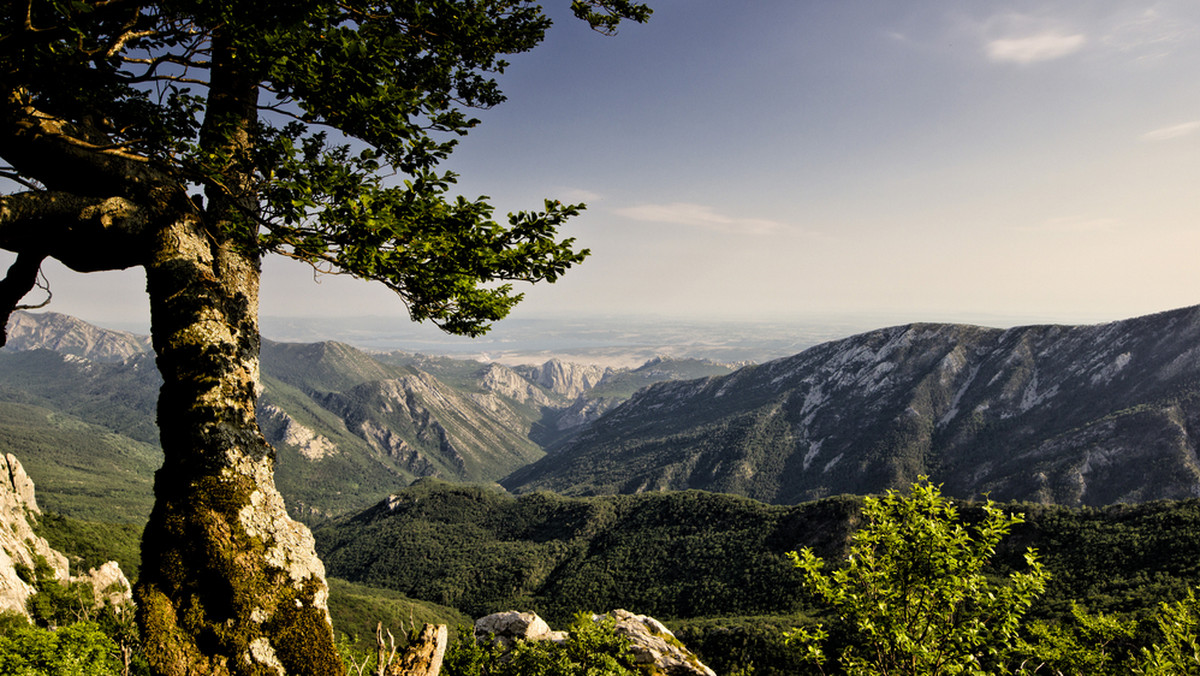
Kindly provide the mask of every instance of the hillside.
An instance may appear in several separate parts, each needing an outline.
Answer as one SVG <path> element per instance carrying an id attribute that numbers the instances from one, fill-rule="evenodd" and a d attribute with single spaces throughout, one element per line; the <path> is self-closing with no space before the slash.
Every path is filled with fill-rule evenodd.
<path id="1" fill-rule="evenodd" d="M 915 324 L 884 329 L 817 346 L 792 357 L 744 368 L 731 375 L 655 385 L 638 393 L 532 465 L 509 475 L 501 484 L 514 491 L 550 490 L 574 495 L 696 489 L 738 494 L 769 502 L 790 504 L 841 493 L 868 493 L 905 485 L 923 474 L 943 483 L 949 495 L 1072 505 L 1098 505 L 1200 496 L 1200 465 L 1195 444 L 1200 422 L 1200 307 L 1096 326 L 1033 326 L 1002 330 L 959 325 Z"/>
<path id="2" fill-rule="evenodd" d="M 542 456 L 544 445 L 566 437 L 632 393 L 632 385 L 694 375 L 700 372 L 729 373 L 732 367 L 694 360 L 657 360 L 641 369 L 600 369 L 553 360 L 540 366 L 516 370 L 502 365 L 401 353 L 371 354 L 342 343 L 278 343 L 264 339 L 261 354 L 263 392 L 259 404 L 259 426 L 278 451 L 277 484 L 294 516 L 312 520 L 367 506 L 421 476 L 432 476 L 454 481 L 493 482 Z M 149 511 L 153 470 L 161 463 L 155 414 L 160 379 L 146 338 L 99 328 L 64 315 L 16 313 L 10 325 L 10 343 L 0 354 L 0 450 L 20 454 L 42 487 L 43 499 L 52 509 L 82 518 L 140 523 Z M 589 394 L 601 384 L 610 387 L 601 398 Z"/>
<path id="3" fill-rule="evenodd" d="M 475 617 L 510 607 L 535 610 L 555 624 L 580 611 L 620 607 L 662 618 L 795 614 L 805 608 L 798 573 L 785 558 L 786 553 L 809 545 L 825 559 L 837 561 L 858 524 L 860 498 L 840 496 L 793 506 L 771 505 L 735 496 L 695 491 L 569 498 L 542 492 L 516 497 L 493 490 L 422 480 L 366 511 L 315 528 L 318 552 L 332 576 L 394 590 L 417 599 L 455 607 Z M 1068 615 L 1071 600 L 1081 601 L 1092 611 L 1144 614 L 1162 601 L 1180 597 L 1200 580 L 1200 500 L 1093 508 L 1007 504 L 1006 509 L 1027 516 L 1000 545 L 996 571 L 1022 566 L 1025 547 L 1034 546 L 1051 574 L 1049 588 L 1033 611 L 1043 617 Z M 980 518 L 982 510 L 964 504 L 962 514 L 967 521 Z"/>

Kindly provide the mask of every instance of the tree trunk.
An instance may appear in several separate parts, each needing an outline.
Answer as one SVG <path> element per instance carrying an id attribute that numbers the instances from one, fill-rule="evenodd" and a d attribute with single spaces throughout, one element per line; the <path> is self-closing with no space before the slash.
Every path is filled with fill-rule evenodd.
<path id="1" fill-rule="evenodd" d="M 143 537 L 141 577 L 136 588 L 140 625 L 153 672 L 166 675 L 344 674 L 344 669 L 333 645 L 323 566 L 316 556 L 310 530 L 289 518 L 273 482 L 274 452 L 258 430 L 255 414 L 260 339 L 257 324 L 259 269 L 257 258 L 211 236 L 197 217 L 181 218 L 158 232 L 146 267 L 154 347 L 164 382 L 157 408 L 165 460 L 155 479 L 156 503 Z"/>
<path id="2" fill-rule="evenodd" d="M 388 665 L 385 676 L 438 676 L 448 643 L 448 631 L 446 625 L 438 625 L 426 623 L 417 637 L 409 646 L 399 661 Z"/>

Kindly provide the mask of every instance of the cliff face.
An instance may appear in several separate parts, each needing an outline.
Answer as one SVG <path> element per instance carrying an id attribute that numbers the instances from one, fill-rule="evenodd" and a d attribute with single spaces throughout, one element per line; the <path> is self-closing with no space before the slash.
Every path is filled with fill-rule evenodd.
<path id="1" fill-rule="evenodd" d="M 1034 326 L 1003 330 L 957 325 L 918 324 L 888 328 L 817 346 L 800 354 L 719 377 L 651 386 L 609 413 L 566 446 L 504 480 L 506 487 L 519 490 L 551 489 L 578 494 L 696 488 L 741 494 L 765 501 L 791 503 L 833 494 L 873 492 L 904 485 L 923 473 L 944 484 L 948 493 L 959 496 L 1092 505 L 1200 496 L 1200 467 L 1195 446 L 1200 420 L 1200 307 L 1096 326 Z"/>
<path id="2" fill-rule="evenodd" d="M 65 580 L 68 576 L 68 561 L 66 556 L 52 549 L 46 541 L 32 532 L 40 513 L 34 494 L 34 485 L 15 456 L 6 454 L 0 457 L 0 611 L 10 611 L 26 614 L 26 601 L 35 591 L 32 585 L 18 573 L 17 567 L 21 566 L 30 571 L 36 568 L 37 557 L 43 557 L 53 570 L 56 579 Z"/>
<path id="3" fill-rule="evenodd" d="M 110 561 L 97 568 L 76 576 L 70 576 L 68 557 L 51 547 L 45 539 L 37 535 L 33 530 L 41 513 L 36 502 L 33 483 L 16 457 L 11 454 L 0 455 L 0 612 L 9 611 L 29 616 L 26 607 L 27 599 L 37 591 L 31 583 L 31 573 L 36 570 L 40 559 L 49 565 L 54 579 L 64 583 L 85 582 L 91 585 L 98 604 L 124 605 L 132 602 L 130 583 L 116 562 Z"/>

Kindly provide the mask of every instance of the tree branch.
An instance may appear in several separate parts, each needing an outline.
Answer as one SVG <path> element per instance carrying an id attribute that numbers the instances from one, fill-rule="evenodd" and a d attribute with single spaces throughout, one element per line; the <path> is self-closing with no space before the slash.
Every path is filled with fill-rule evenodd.
<path id="1" fill-rule="evenodd" d="M 95 198 L 50 191 L 33 191 L 0 197 L 0 248 L 21 254 L 55 258 L 70 268 L 82 272 L 123 269 L 143 264 L 145 256 L 143 242 L 151 226 L 152 214 L 141 206 L 121 197 Z"/>
<path id="2" fill-rule="evenodd" d="M 7 324 L 12 313 L 16 310 L 21 299 L 37 285 L 42 261 L 46 258 L 44 254 L 21 253 L 9 268 L 5 277 L 0 282 L 0 348 L 7 343 Z"/>
<path id="3" fill-rule="evenodd" d="M 0 154 L 17 172 L 50 188 L 94 197 L 120 195 L 133 198 L 174 182 L 165 168 L 156 165 L 150 159 L 103 141 L 84 128 L 36 109 L 28 100 L 25 92 L 17 91 L 9 94 L 0 111 Z"/>

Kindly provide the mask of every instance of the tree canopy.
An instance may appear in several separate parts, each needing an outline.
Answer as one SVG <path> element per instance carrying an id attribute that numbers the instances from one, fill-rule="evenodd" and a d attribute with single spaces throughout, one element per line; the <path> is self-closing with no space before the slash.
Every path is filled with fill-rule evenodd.
<path id="1" fill-rule="evenodd" d="M 324 572 L 307 529 L 289 518 L 273 480 L 275 455 L 256 425 L 259 367 L 258 293 L 261 258 L 270 253 L 298 259 L 322 270 L 381 282 L 401 296 L 414 320 L 430 320 L 450 332 L 477 336 L 521 299 L 511 283 L 552 281 L 587 255 L 556 227 L 583 207 L 552 202 L 497 223 L 486 200 L 451 196 L 455 176 L 438 166 L 477 122 L 468 112 L 504 101 L 494 76 L 506 68 L 505 56 L 534 48 L 550 24 L 538 3 L 521 0 L 16 0 L 0 7 L 0 174 L 17 188 L 0 197 L 0 247 L 18 254 L 0 286 L 0 328 L 34 286 L 46 257 L 83 272 L 142 266 L 146 272 L 156 363 L 164 379 L 157 410 L 165 462 L 155 475 L 156 502 L 143 536 L 141 576 L 134 589 L 152 671 L 163 674 L 336 674 L 343 670 L 330 633 Z M 621 19 L 645 20 L 650 10 L 629 0 L 574 0 L 572 11 L 602 32 L 613 32 Z"/>
<path id="2" fill-rule="evenodd" d="M 326 270 L 381 282 L 401 295 L 415 320 L 430 319 L 449 331 L 478 335 L 521 299 L 509 282 L 553 280 L 588 253 L 555 236 L 555 228 L 582 207 L 551 202 L 497 224 L 487 201 L 450 196 L 455 177 L 437 166 L 477 122 L 468 109 L 492 107 L 505 99 L 493 77 L 507 67 L 504 56 L 533 49 L 551 23 L 538 4 L 519 0 L 303 0 L 223 1 L 31 0 L 7 3 L 0 13 L 0 71 L 4 86 L 0 126 L 0 155 L 7 163 L 0 174 L 28 189 L 3 198 L 0 245 L 25 259 L 10 275 L 9 297 L 30 290 L 35 263 L 51 255 L 75 270 L 121 269 L 146 262 L 139 240 L 168 211 L 220 211 L 219 232 L 252 252 L 287 255 Z M 622 18 L 645 19 L 650 10 L 627 0 L 575 0 L 571 9 L 601 31 L 612 32 Z M 202 185 L 209 203 L 186 195 Z"/>

